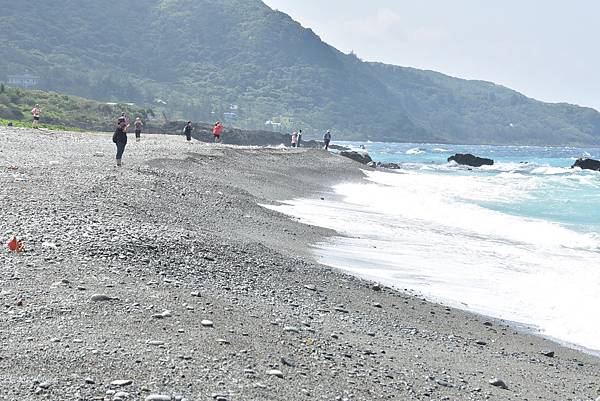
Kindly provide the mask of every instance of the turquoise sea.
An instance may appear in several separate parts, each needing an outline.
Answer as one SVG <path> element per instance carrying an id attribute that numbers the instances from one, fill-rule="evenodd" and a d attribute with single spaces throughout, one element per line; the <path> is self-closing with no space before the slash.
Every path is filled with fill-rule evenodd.
<path id="1" fill-rule="evenodd" d="M 452 306 L 525 325 L 545 336 L 595 352 L 600 351 L 600 248 L 600 173 L 570 168 L 578 157 L 600 158 L 600 148 L 492 146 L 337 142 L 353 148 L 365 148 L 375 161 L 400 163 L 401 170 L 365 171 L 365 183 L 342 183 L 333 187 L 331 199 L 294 199 L 274 208 L 300 218 L 303 222 L 335 229 L 340 235 L 315 245 L 314 251 L 322 263 Z M 469 168 L 445 161 L 455 153 L 470 153 L 495 160 L 494 166 Z"/>
<path id="2" fill-rule="evenodd" d="M 508 190 L 514 189 L 522 195 L 513 199 L 504 199 L 500 201 L 479 201 L 480 206 L 520 216 L 544 219 L 566 225 L 578 231 L 596 233 L 600 232 L 600 173 L 570 169 L 577 158 L 592 158 L 600 161 L 600 148 L 508 146 L 443 145 L 371 143 L 348 143 L 348 145 L 359 149 L 362 144 L 376 161 L 400 163 L 404 168 L 416 170 L 425 173 L 498 178 L 497 183 Z M 456 153 L 471 153 L 481 157 L 492 158 L 495 162 L 495 166 L 470 170 L 447 165 L 446 159 Z"/>

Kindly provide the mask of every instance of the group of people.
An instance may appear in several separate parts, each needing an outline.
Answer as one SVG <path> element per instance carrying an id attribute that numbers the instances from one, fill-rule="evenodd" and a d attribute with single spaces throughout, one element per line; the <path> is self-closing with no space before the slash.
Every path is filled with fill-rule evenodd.
<path id="1" fill-rule="evenodd" d="M 127 132 L 131 124 L 128 116 L 123 112 L 118 119 L 116 128 L 112 138 L 117 148 L 116 159 L 117 166 L 122 166 L 122 159 L 127 143 Z M 224 127 L 220 121 L 217 121 L 214 125 L 212 131 L 215 143 L 221 143 L 221 137 Z M 136 142 L 141 141 L 141 132 L 144 124 L 139 116 L 134 122 Z M 182 131 L 185 136 L 189 144 L 192 139 L 192 133 L 195 129 L 191 121 L 188 121 Z"/>
<path id="2" fill-rule="evenodd" d="M 212 131 L 215 143 L 221 143 L 221 137 L 224 127 L 220 121 L 218 121 L 213 125 Z M 191 121 L 188 121 L 184 127 L 182 131 L 186 138 L 189 143 L 192 139 L 192 133 L 195 129 Z"/>
<path id="3" fill-rule="evenodd" d="M 297 131 L 293 131 L 293 133 L 291 135 L 291 146 L 294 148 L 299 147 L 297 148 L 301 147 L 302 134 L 302 130 L 300 129 Z"/>
<path id="4" fill-rule="evenodd" d="M 124 113 L 118 118 L 116 128 L 112 138 L 117 148 L 116 158 L 117 166 L 122 166 L 122 159 L 127 143 L 127 131 L 131 125 L 129 117 Z M 212 129 L 213 136 L 215 143 L 221 143 L 221 137 L 224 127 L 219 120 L 214 125 Z M 291 147 L 296 148 L 301 147 L 302 139 L 302 130 L 300 129 L 291 133 Z M 33 127 L 38 128 L 42 110 L 38 103 L 31 111 L 33 119 Z M 136 142 L 140 142 L 142 129 L 144 125 L 140 117 L 136 117 L 134 124 Z M 182 131 L 185 136 L 188 143 L 192 141 L 192 134 L 195 129 L 191 121 L 188 121 Z M 327 130 L 323 137 L 324 145 L 324 149 L 328 151 L 331 140 L 331 131 Z"/>
<path id="5" fill-rule="evenodd" d="M 297 131 L 294 131 L 291 135 L 291 146 L 294 148 L 299 148 L 301 145 L 302 134 L 302 130 L 301 129 Z M 325 150 L 329 150 L 329 148 L 332 136 L 331 135 L 331 131 L 327 130 L 323 137 L 324 147 Z"/>

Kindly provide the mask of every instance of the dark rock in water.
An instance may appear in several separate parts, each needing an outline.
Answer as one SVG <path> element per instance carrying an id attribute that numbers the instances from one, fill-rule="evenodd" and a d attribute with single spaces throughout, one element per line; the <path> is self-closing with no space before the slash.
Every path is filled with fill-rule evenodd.
<path id="1" fill-rule="evenodd" d="M 572 168 L 578 167 L 585 170 L 589 170 L 600 171 L 600 161 L 592 159 L 586 158 L 585 159 L 581 158 L 580 158 L 573 164 Z"/>
<path id="2" fill-rule="evenodd" d="M 351 151 L 341 151 L 339 154 L 342 156 L 347 157 L 353 160 L 363 164 L 367 164 L 372 162 L 373 161 L 367 152 Z"/>
<path id="3" fill-rule="evenodd" d="M 398 169 L 402 168 L 396 163 L 381 163 L 377 166 L 384 168 L 391 169 Z"/>
<path id="4" fill-rule="evenodd" d="M 454 161 L 459 164 L 464 165 L 475 167 L 480 167 L 484 165 L 493 165 L 494 163 L 493 159 L 482 158 L 475 156 L 471 154 L 456 154 L 448 158 L 448 162 Z"/>

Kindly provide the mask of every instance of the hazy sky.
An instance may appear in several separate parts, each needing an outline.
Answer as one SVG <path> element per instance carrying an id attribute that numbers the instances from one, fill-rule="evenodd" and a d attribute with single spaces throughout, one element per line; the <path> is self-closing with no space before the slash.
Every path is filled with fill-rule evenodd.
<path id="1" fill-rule="evenodd" d="M 312 28 L 323 40 L 345 52 L 353 50 L 363 59 L 434 70 L 462 78 L 489 80 L 509 87 L 541 100 L 555 102 L 563 101 L 593 107 L 600 110 L 600 28 L 600 1 L 595 0 L 263 0 L 269 5 L 290 15 L 304 26 Z"/>

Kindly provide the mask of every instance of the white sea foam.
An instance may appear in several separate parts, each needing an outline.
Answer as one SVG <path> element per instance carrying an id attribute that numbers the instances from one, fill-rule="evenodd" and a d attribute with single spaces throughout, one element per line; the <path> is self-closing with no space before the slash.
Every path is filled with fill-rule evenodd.
<path id="1" fill-rule="evenodd" d="M 405 153 L 408 155 L 415 155 L 422 154 L 426 153 L 426 151 L 420 148 L 414 148 L 407 150 Z"/>
<path id="2" fill-rule="evenodd" d="M 368 172 L 368 184 L 345 184 L 334 187 L 342 201 L 327 201 L 304 199 L 291 201 L 274 209 L 300 217 L 303 222 L 333 229 L 344 235 L 318 245 L 316 251 L 323 263 L 402 289 L 414 290 L 433 300 L 499 318 L 520 322 L 537 328 L 545 335 L 595 350 L 600 350 L 600 320 L 596 317 L 600 302 L 600 237 L 596 234 L 586 235 L 547 221 L 524 218 L 494 211 L 477 205 L 474 201 L 513 202 L 518 198 L 527 199 L 542 179 L 535 177 L 517 178 L 508 173 L 494 177 L 445 175 L 414 171 L 402 174 Z"/>

